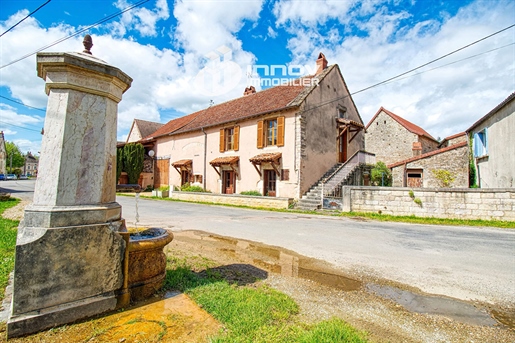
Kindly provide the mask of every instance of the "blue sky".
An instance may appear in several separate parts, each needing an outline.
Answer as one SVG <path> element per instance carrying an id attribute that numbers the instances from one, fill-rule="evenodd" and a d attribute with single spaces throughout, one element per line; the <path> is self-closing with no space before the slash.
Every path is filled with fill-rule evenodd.
<path id="1" fill-rule="evenodd" d="M 256 65 L 301 66 L 306 73 L 313 68 L 318 52 L 323 52 L 331 64 L 338 64 L 351 93 L 355 92 L 430 61 L 495 32 L 514 24 L 515 2 L 500 0 L 423 1 L 419 0 L 317 1 L 180 1 L 150 0 L 142 5 L 87 31 L 93 38 L 93 54 L 129 74 L 134 80 L 119 106 L 118 139 L 124 141 L 134 118 L 165 123 L 171 119 L 207 107 L 211 101 L 218 103 L 241 96 L 245 87 L 250 81 L 247 71 Z M 436 137 L 445 137 L 465 130 L 515 90 L 515 29 L 514 27 L 395 81 L 352 96 L 365 125 L 381 106 L 419 125 Z M 132 0 L 108 1 L 52 0 L 0 39 L 0 128 L 8 141 L 13 141 L 24 151 L 39 152 L 47 98 L 44 92 L 44 81 L 37 77 L 35 54 L 11 65 L 5 65 L 139 2 Z M 46 0 L 3 0 L 0 5 L 0 34 L 43 4 Z M 224 55 L 216 50 L 227 53 L 222 64 L 230 61 L 230 83 L 206 91 L 202 72 L 210 68 L 209 57 Z M 81 51 L 84 33 L 43 50 L 48 51 Z M 268 77 L 258 67 L 259 73 L 249 76 L 254 80 Z"/>

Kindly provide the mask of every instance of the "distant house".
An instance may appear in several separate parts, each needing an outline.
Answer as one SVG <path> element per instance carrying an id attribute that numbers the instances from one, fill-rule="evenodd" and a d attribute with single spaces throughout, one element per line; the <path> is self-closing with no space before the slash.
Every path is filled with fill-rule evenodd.
<path id="1" fill-rule="evenodd" d="M 164 124 L 155 122 L 147 121 L 139 119 L 133 119 L 133 123 L 126 141 L 126 143 L 130 143 L 139 141 L 143 138 L 148 136 L 160 128 Z"/>
<path id="2" fill-rule="evenodd" d="M 7 172 L 7 168 L 6 170 L 7 164 L 7 153 L 5 143 L 4 135 L 3 131 L 0 131 L 0 174 L 6 174 Z"/>
<path id="3" fill-rule="evenodd" d="M 443 187 L 462 188 L 469 188 L 469 153 L 467 141 L 461 141 L 430 152 L 393 163 L 387 166 L 392 170 L 393 186 L 396 187 L 425 188 L 430 187 L 439 188 Z"/>
<path id="4" fill-rule="evenodd" d="M 339 163 L 344 163 L 364 147 L 364 125 L 347 88 L 338 65 L 328 66 L 324 55 L 319 53 L 315 75 L 294 80 L 288 83 L 257 92 L 252 85 L 244 90 L 243 96 L 226 102 L 208 107 L 199 111 L 171 121 L 140 141 L 145 145 L 153 142 L 156 155 L 154 186 L 168 185 L 179 186 L 189 182 L 201 186 L 214 193 L 231 194 L 247 191 L 255 191 L 267 196 L 299 198 L 329 170 Z"/>
<path id="5" fill-rule="evenodd" d="M 33 156 L 31 152 L 28 152 L 26 156 L 25 157 L 25 163 L 23 169 L 23 174 L 25 174 L 28 176 L 37 176 L 38 166 L 38 159 L 37 159 Z"/>
<path id="6" fill-rule="evenodd" d="M 440 148 L 448 147 L 448 146 L 467 141 L 467 137 L 466 132 L 462 132 L 445 138 L 440 142 L 439 147 Z"/>
<path id="7" fill-rule="evenodd" d="M 376 160 L 384 162 L 387 165 L 436 150 L 439 145 L 438 141 L 422 128 L 395 114 L 381 107 L 366 126 L 365 143 L 367 151 L 376 155 Z"/>
<path id="8" fill-rule="evenodd" d="M 473 157 L 476 170 L 476 181 L 479 187 L 484 188 L 510 188 L 515 187 L 515 117 L 513 114 L 515 111 L 515 91 L 501 103 L 472 125 L 466 132 L 472 139 Z"/>

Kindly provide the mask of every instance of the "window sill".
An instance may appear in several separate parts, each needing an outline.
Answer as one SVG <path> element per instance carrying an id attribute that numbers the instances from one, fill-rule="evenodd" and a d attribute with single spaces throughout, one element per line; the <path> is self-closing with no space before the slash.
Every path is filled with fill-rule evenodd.
<path id="1" fill-rule="evenodd" d="M 476 157 L 476 160 L 479 164 L 480 162 L 484 162 L 488 161 L 489 157 L 489 155 L 484 155 L 482 156 Z"/>

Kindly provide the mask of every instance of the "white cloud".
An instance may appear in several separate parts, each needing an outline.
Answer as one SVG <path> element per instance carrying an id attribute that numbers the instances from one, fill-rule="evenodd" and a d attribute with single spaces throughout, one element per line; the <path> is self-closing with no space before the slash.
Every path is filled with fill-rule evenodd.
<path id="1" fill-rule="evenodd" d="M 292 52 L 294 62 L 299 64 L 314 63 L 318 51 L 324 52 L 330 64 L 338 63 L 351 93 L 392 77 L 443 55 L 512 24 L 515 4 L 509 1 L 502 1 L 494 3 L 478 1 L 462 9 L 453 17 L 447 16 L 442 21 L 433 20 L 420 22 L 411 27 L 403 27 L 403 20 L 411 15 L 403 10 L 397 12 L 376 7 L 377 13 L 361 23 L 355 16 L 352 23 L 368 34 L 353 35 L 348 33 L 337 44 L 338 37 L 333 32 L 331 42 L 328 34 L 311 24 L 308 13 L 302 16 L 293 12 L 293 19 L 287 19 L 288 12 L 278 11 L 277 24 L 302 20 L 308 24 L 296 27 L 295 36 L 288 40 L 288 47 Z M 435 136 L 444 137 L 467 129 L 471 124 L 491 110 L 515 89 L 515 52 L 513 46 L 374 88 L 352 96 L 363 119 L 366 124 L 381 106 L 419 125 Z M 513 28 L 423 69 L 430 69 L 513 42 Z"/>
<path id="2" fill-rule="evenodd" d="M 137 31 L 142 37 L 151 36 L 156 36 L 157 34 L 156 25 L 159 20 L 165 20 L 169 18 L 169 8 L 166 0 L 157 0 L 155 8 L 152 11 L 144 7 L 136 7 L 124 13 L 123 14 L 120 22 L 115 22 L 112 27 L 119 36 L 123 36 L 129 28 Z M 121 10 L 128 8 L 131 4 L 124 0 L 118 0 L 115 6 Z"/>
<path id="3" fill-rule="evenodd" d="M 25 154 L 28 152 L 39 155 L 39 153 L 41 149 L 41 140 L 37 141 L 33 141 L 25 139 L 16 139 L 12 141 L 17 145 L 21 152 Z"/>
<path id="4" fill-rule="evenodd" d="M 273 30 L 273 28 L 269 26 L 267 32 L 268 30 L 268 37 L 272 38 L 276 38 L 278 34 L 277 32 Z"/>

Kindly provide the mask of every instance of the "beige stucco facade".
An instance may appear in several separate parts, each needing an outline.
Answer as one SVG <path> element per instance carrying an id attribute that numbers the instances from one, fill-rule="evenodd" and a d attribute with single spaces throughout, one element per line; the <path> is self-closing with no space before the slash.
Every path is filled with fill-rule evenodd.
<path id="1" fill-rule="evenodd" d="M 179 168 L 174 168 L 173 164 L 179 161 L 191 160 L 187 167 L 192 175 L 193 185 L 201 186 L 214 193 L 224 193 L 224 171 L 236 170 L 235 186 L 234 193 L 238 194 L 244 191 L 257 191 L 265 195 L 266 172 L 276 171 L 275 193 L 270 196 L 298 199 L 329 169 L 339 161 L 339 141 L 338 136 L 341 130 L 337 121 L 338 117 L 352 122 L 356 127 L 361 126 L 360 130 L 350 131 L 341 136 L 345 138 L 346 155 L 349 159 L 355 152 L 364 148 L 363 123 L 350 96 L 338 66 L 334 65 L 328 68 L 317 86 L 306 87 L 291 104 L 280 110 L 248 117 L 230 122 L 181 133 L 159 136 L 155 140 L 156 159 L 169 161 L 169 185 L 177 187 L 184 183 Z M 271 145 L 259 148 L 257 143 L 259 134 L 258 122 L 276 119 L 284 117 L 284 144 Z M 237 150 L 220 151 L 220 129 L 239 127 L 239 138 Z M 266 162 L 255 164 L 251 163 L 250 159 L 259 155 L 281 153 L 280 159 L 274 164 Z M 210 162 L 223 157 L 239 157 L 238 163 L 231 165 L 211 166 Z"/>

